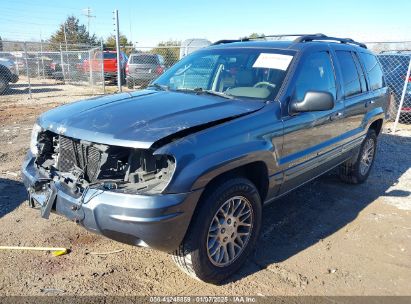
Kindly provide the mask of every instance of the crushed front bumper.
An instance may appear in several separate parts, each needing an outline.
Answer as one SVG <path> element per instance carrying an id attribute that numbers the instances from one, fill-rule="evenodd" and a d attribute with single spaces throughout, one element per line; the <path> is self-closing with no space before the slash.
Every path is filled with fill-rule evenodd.
<path id="1" fill-rule="evenodd" d="M 32 154 L 28 152 L 22 167 L 22 173 L 23 181 L 29 193 L 30 200 L 42 206 L 42 216 L 47 218 L 49 209 L 78 223 L 91 231 L 121 242 L 138 246 L 148 246 L 159 250 L 168 252 L 176 249 L 183 239 L 187 230 L 197 202 L 200 197 L 202 190 L 187 193 L 155 195 L 141 195 L 127 194 L 98 189 L 89 189 L 83 197 L 73 193 L 63 184 L 57 181 L 50 181 L 44 184 L 43 190 L 35 190 L 35 185 L 46 178 L 36 167 Z"/>

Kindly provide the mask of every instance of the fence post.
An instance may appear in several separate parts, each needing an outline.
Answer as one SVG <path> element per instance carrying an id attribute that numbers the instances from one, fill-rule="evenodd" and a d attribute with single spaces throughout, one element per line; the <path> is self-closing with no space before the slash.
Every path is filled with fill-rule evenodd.
<path id="1" fill-rule="evenodd" d="M 45 79 L 45 72 L 44 67 L 44 63 L 43 48 L 42 41 L 41 39 L 40 44 L 41 57 L 42 65 L 42 69 L 43 79 Z"/>
<path id="2" fill-rule="evenodd" d="M 105 86 L 104 69 L 104 61 L 103 46 L 103 42 L 101 39 L 100 46 L 100 50 L 101 58 L 100 56 L 101 64 L 101 75 L 102 79 L 103 93 L 105 96 Z"/>
<path id="3" fill-rule="evenodd" d="M 407 88 L 409 79 L 410 79 L 411 63 L 411 57 L 410 55 L 409 60 L 408 68 L 407 73 L 404 82 L 404 84 L 400 101 L 398 108 L 396 117 L 393 128 L 393 132 L 395 133 L 400 118 L 402 106 L 403 106 L 404 101 Z"/>
<path id="4" fill-rule="evenodd" d="M 30 77 L 29 73 L 29 69 L 27 55 L 27 49 L 26 42 L 24 42 L 24 50 L 25 56 L 26 72 L 28 80 L 29 92 L 29 96 L 30 100 L 32 98 L 31 85 Z"/>
<path id="5" fill-rule="evenodd" d="M 89 69 L 90 86 L 93 87 L 93 79 L 92 62 L 92 57 L 91 55 L 92 49 L 88 51 L 89 59 L 88 57 Z"/>
<path id="6" fill-rule="evenodd" d="M 115 12 L 116 30 L 116 42 L 117 62 L 117 77 L 118 91 L 121 92 L 122 92 L 122 79 L 121 75 L 122 73 L 121 68 L 120 47 L 119 36 L 120 38 L 119 27 L 119 20 L 118 11 L 116 8 Z"/>
<path id="7" fill-rule="evenodd" d="M 65 74 L 64 65 L 64 61 L 63 56 L 61 42 L 60 45 L 60 50 L 61 64 L 63 79 L 64 84 L 65 82 Z"/>

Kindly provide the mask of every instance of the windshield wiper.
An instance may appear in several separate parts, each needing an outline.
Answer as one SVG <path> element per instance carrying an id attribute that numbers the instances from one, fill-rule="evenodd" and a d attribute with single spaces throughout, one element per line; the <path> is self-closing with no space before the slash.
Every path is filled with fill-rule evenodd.
<path id="1" fill-rule="evenodd" d="M 214 96 L 222 97 L 228 99 L 234 99 L 234 97 L 230 95 L 228 95 L 224 93 L 211 90 L 205 90 L 200 87 L 201 88 L 197 88 L 193 89 L 194 92 L 198 94 L 206 94 Z"/>
<path id="2" fill-rule="evenodd" d="M 166 85 L 161 85 L 157 83 L 153 83 L 149 85 L 148 88 L 152 87 L 158 89 L 162 91 L 168 91 L 169 89 L 170 88 Z"/>

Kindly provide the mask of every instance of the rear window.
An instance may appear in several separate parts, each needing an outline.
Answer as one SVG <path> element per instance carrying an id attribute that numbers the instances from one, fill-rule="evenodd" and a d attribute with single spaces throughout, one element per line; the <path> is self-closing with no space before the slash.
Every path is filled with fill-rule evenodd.
<path id="1" fill-rule="evenodd" d="M 132 64 L 156 64 L 158 63 L 158 59 L 157 56 L 153 55 L 131 55 L 129 63 Z"/>
<path id="2" fill-rule="evenodd" d="M 115 53 L 104 53 L 104 59 L 115 59 L 117 58 L 117 54 Z"/>
<path id="3" fill-rule="evenodd" d="M 370 87 L 371 90 L 375 90 L 383 87 L 384 86 L 383 73 L 379 64 L 376 57 L 372 54 L 360 53 L 360 55 L 364 63 L 366 71 L 367 72 L 369 77 Z"/>

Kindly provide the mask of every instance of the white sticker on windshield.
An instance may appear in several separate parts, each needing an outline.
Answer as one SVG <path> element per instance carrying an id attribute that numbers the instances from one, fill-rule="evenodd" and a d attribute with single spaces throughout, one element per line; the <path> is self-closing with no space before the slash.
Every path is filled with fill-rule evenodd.
<path id="1" fill-rule="evenodd" d="M 293 57 L 294 56 L 288 55 L 279 54 L 267 53 L 261 53 L 253 65 L 253 68 L 269 68 L 283 70 L 285 71 L 288 67 Z"/>

